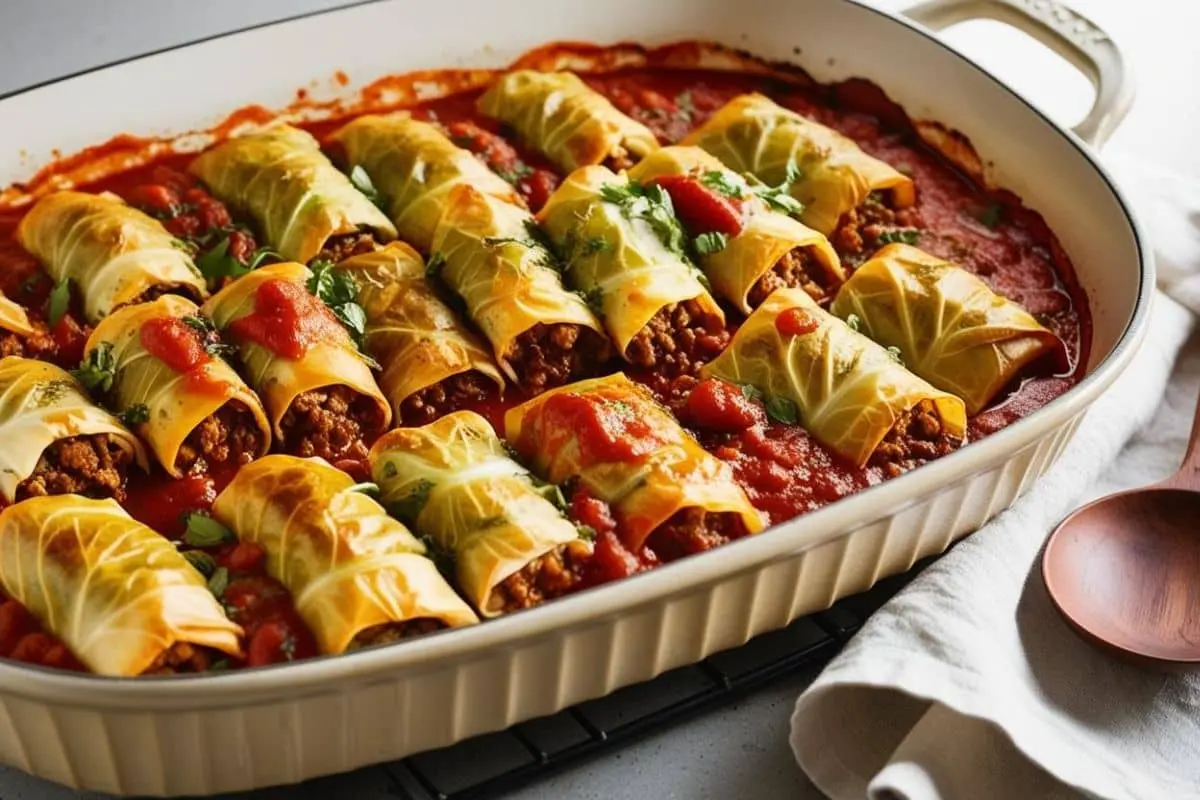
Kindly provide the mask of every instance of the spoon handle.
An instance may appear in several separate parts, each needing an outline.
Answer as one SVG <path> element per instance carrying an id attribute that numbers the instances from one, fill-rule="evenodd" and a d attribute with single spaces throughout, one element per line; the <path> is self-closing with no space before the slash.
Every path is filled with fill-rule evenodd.
<path id="1" fill-rule="evenodd" d="M 1176 473 L 1161 483 L 1162 486 L 1200 491 L 1200 403 L 1198 403 L 1192 428 L 1186 452 L 1180 468 Z"/>

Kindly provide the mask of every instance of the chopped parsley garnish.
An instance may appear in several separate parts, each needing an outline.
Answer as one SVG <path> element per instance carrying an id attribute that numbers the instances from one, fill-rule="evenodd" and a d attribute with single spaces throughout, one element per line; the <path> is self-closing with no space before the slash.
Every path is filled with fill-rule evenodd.
<path id="1" fill-rule="evenodd" d="M 217 567 L 209 578 L 207 583 L 209 591 L 219 600 L 223 598 L 224 593 L 229 584 L 229 573 L 226 567 Z"/>
<path id="2" fill-rule="evenodd" d="M 224 342 L 213 322 L 206 317 L 199 315 L 189 315 L 181 318 L 184 323 L 198 333 L 206 353 L 210 356 L 224 358 L 233 355 L 236 349 L 233 345 Z"/>
<path id="3" fill-rule="evenodd" d="M 119 415 L 121 422 L 128 427 L 148 422 L 150 417 L 149 409 L 147 405 L 143 403 L 138 403 L 128 408 Z"/>
<path id="4" fill-rule="evenodd" d="M 772 209 L 794 216 L 799 216 L 804 210 L 804 205 L 789 194 L 792 186 L 801 177 L 801 171 L 793 160 L 787 166 L 783 183 L 773 187 L 760 184 L 750 186 L 749 191 L 759 197 Z"/>
<path id="5" fill-rule="evenodd" d="M 764 396 L 763 392 L 753 385 L 747 383 L 740 386 L 743 397 L 748 400 L 763 400 Z"/>
<path id="6" fill-rule="evenodd" d="M 855 314 L 849 314 L 845 320 L 845 324 L 852 330 L 859 333 L 861 329 L 861 318 Z"/>
<path id="7" fill-rule="evenodd" d="M 382 208 L 384 202 L 382 197 L 375 187 L 367 171 L 360 165 L 355 165 L 351 170 L 349 174 L 349 178 L 354 187 L 371 201 L 376 206 Z"/>
<path id="8" fill-rule="evenodd" d="M 905 366 L 901 351 L 897 346 L 890 346 L 886 348 L 888 354 L 894 361 L 902 366 Z"/>
<path id="9" fill-rule="evenodd" d="M 442 252 L 432 253 L 427 262 L 425 272 L 427 278 L 432 279 L 438 278 L 442 269 L 445 265 L 446 260 Z"/>
<path id="10" fill-rule="evenodd" d="M 632 180 L 622 184 L 607 184 L 601 188 L 601 199 L 620 208 L 624 216 L 631 221 L 641 219 L 648 223 L 666 248 L 685 258 L 684 245 L 686 238 L 681 224 L 676 217 L 670 195 L 659 184 L 642 185 Z"/>
<path id="11" fill-rule="evenodd" d="M 485 247 L 491 248 L 510 244 L 514 244 L 534 252 L 538 256 L 534 265 L 551 269 L 557 272 L 561 271 L 545 234 L 533 219 L 527 219 L 524 223 L 526 237 L 486 237 L 481 241 Z"/>
<path id="12" fill-rule="evenodd" d="M 198 511 L 194 511 L 184 515 L 185 531 L 182 541 L 189 546 L 204 548 L 214 547 L 236 541 L 236 537 L 229 529 L 206 513 Z"/>
<path id="13" fill-rule="evenodd" d="M 230 251 L 230 238 L 227 234 L 216 244 L 195 260 L 195 265 L 203 277 L 212 285 L 216 285 L 226 278 L 238 278 L 261 266 L 269 258 L 279 259 L 283 258 L 276 252 L 266 247 L 256 249 L 247 263 L 240 262 Z"/>
<path id="14" fill-rule="evenodd" d="M 603 291 L 598 285 L 588 290 L 576 292 L 584 301 L 587 306 L 598 314 L 602 313 L 604 296 Z"/>
<path id="15" fill-rule="evenodd" d="M 34 393 L 34 407 L 43 408 L 57 403 L 70 390 L 75 386 L 71 380 L 58 379 L 39 383 Z"/>
<path id="16" fill-rule="evenodd" d="M 729 237 L 727 234 L 720 232 L 708 232 L 695 237 L 693 244 L 697 252 L 702 256 L 715 254 L 725 249 L 728 243 Z"/>
<path id="17" fill-rule="evenodd" d="M 774 396 L 767 399 L 765 405 L 768 416 L 775 421 L 786 424 L 797 424 L 799 417 L 798 407 L 790 398 Z"/>
<path id="18" fill-rule="evenodd" d="M 200 550 L 190 550 L 180 553 L 194 568 L 207 578 L 213 575 L 217 568 L 215 559 L 210 555 Z"/>
<path id="19" fill-rule="evenodd" d="M 920 233 L 917 229 L 903 229 L 884 231 L 878 237 L 879 244 L 901 243 L 909 245 L 915 245 L 919 239 Z"/>
<path id="20" fill-rule="evenodd" d="M 581 255 L 586 257 L 601 252 L 611 250 L 613 245 L 602 237 L 593 237 L 583 241 L 580 247 Z"/>
<path id="21" fill-rule="evenodd" d="M 986 206 L 977 216 L 978 221 L 990 229 L 994 229 L 1001 219 L 1003 211 L 1003 207 L 1000 203 L 993 201 Z"/>
<path id="22" fill-rule="evenodd" d="M 363 349 L 367 321 L 365 311 L 357 302 L 358 285 L 353 275 L 347 271 L 335 269 L 335 265 L 328 261 L 317 261 L 311 265 L 312 274 L 306 283 L 307 290 L 325 304 L 351 335 L 359 350 Z M 370 357 L 362 353 L 363 358 L 373 366 L 377 366 Z"/>
<path id="23" fill-rule="evenodd" d="M 435 487 L 435 483 L 426 479 L 420 479 L 407 496 L 392 504 L 389 510 L 392 514 L 403 521 L 410 523 L 414 522 L 428 502 L 430 494 Z"/>
<path id="24" fill-rule="evenodd" d="M 735 199 L 741 199 L 749 189 L 745 181 L 735 174 L 717 170 L 703 173 L 700 179 L 702 184 L 728 198 Z"/>
<path id="25" fill-rule="evenodd" d="M 52 327 L 56 325 L 68 311 L 71 297 L 70 284 L 69 279 L 65 278 L 55 284 L 48 298 L 47 317 L 48 324 Z"/>
<path id="26" fill-rule="evenodd" d="M 510 170 L 497 170 L 496 174 L 508 183 L 514 186 L 518 185 L 520 181 L 532 175 L 535 170 L 524 163 L 519 163 Z"/>
<path id="27" fill-rule="evenodd" d="M 589 525 L 581 523 L 574 523 L 578 534 L 579 538 L 590 543 L 595 540 L 597 533 L 595 529 Z"/>
<path id="28" fill-rule="evenodd" d="M 347 491 L 361 493 L 370 497 L 377 498 L 380 493 L 380 487 L 375 482 L 361 482 L 353 485 L 347 489 Z"/>
<path id="29" fill-rule="evenodd" d="M 113 345 L 109 342 L 101 342 L 96 348 L 89 353 L 76 369 L 71 370 L 71 375 L 88 390 L 103 393 L 111 390 L 115 377 L 116 362 L 113 353 Z"/>

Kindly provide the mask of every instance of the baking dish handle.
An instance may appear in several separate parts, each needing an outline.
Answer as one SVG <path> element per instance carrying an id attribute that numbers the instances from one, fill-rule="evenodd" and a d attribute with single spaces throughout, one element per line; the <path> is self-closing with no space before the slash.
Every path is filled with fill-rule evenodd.
<path id="1" fill-rule="evenodd" d="M 903 11 L 905 16 L 935 31 L 966 20 L 988 18 L 1010 25 L 1033 37 L 1067 60 L 1090 79 L 1096 90 L 1096 97 L 1091 112 L 1072 129 L 1082 139 L 1096 148 L 1101 147 L 1125 117 L 1134 100 L 1134 83 L 1123 54 L 1108 34 L 1084 16 L 1055 0 L 928 0 Z"/>

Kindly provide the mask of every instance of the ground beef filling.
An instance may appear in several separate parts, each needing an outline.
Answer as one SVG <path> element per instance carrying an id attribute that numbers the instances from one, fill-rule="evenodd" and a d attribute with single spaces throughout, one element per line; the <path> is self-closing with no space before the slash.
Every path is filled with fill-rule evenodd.
<path id="1" fill-rule="evenodd" d="M 214 654 L 210 649 L 183 642 L 177 642 L 159 655 L 151 665 L 141 673 L 143 676 L 198 673 L 207 671 L 214 660 Z"/>
<path id="2" fill-rule="evenodd" d="M 897 210 L 890 207 L 891 197 L 873 193 L 860 206 L 845 213 L 829 238 L 839 255 L 853 264 L 859 263 L 886 243 L 883 239 L 890 233 L 894 236 L 898 231 L 918 229 L 924 227 L 915 206 Z"/>
<path id="3" fill-rule="evenodd" d="M 682 557 L 710 550 L 745 535 L 744 522 L 739 514 L 728 512 L 710 512 L 698 507 L 689 507 L 679 511 L 652 532 L 646 542 L 646 546 L 650 549 L 663 561 L 672 561 Z"/>
<path id="4" fill-rule="evenodd" d="M 45 449 L 33 474 L 17 486 L 16 497 L 17 501 L 30 497 L 73 493 L 96 499 L 111 498 L 125 500 L 124 486 L 127 466 L 131 459 L 131 454 L 107 433 L 62 438 Z"/>
<path id="5" fill-rule="evenodd" d="M 432 421 L 448 413 L 486 399 L 495 386 L 494 382 L 475 369 L 449 377 L 411 395 L 402 402 L 400 407 L 402 423 L 406 425 L 422 425 Z"/>
<path id="6" fill-rule="evenodd" d="M 610 156 L 603 163 L 602 165 L 615 172 L 619 172 L 630 169 L 637 163 L 637 159 L 623 146 L 617 145 Z"/>
<path id="7" fill-rule="evenodd" d="M 686 374 L 696 374 L 702 365 L 718 355 L 728 342 L 729 336 L 718 316 L 703 309 L 699 302 L 693 299 L 663 307 L 636 335 L 626 348 L 626 355 L 630 362 L 639 367 L 653 369 L 661 376 L 670 377 Z"/>
<path id="8" fill-rule="evenodd" d="M 384 425 L 383 415 L 373 399 L 343 385 L 314 389 L 300 394 L 291 404 L 280 422 L 280 428 L 283 434 L 282 448 L 288 453 L 303 457 L 318 456 L 332 462 L 345 459 L 362 460 L 366 458 L 369 446 L 363 440 L 380 432 Z"/>
<path id="9" fill-rule="evenodd" d="M 0 357 L 17 356 L 41 359 L 49 359 L 57 352 L 57 345 L 54 339 L 40 322 L 33 321 L 34 333 L 26 337 L 0 328 Z"/>
<path id="10" fill-rule="evenodd" d="M 544 391 L 594 374 L 609 356 L 608 342 L 602 335 L 591 329 L 574 324 L 563 323 L 551 324 L 538 323 L 517 337 L 509 351 L 509 361 L 521 385 L 531 397 Z"/>
<path id="11" fill-rule="evenodd" d="M 198 304 L 202 303 L 204 299 L 198 292 L 194 286 L 178 283 L 163 283 L 153 285 L 129 302 L 121 304 L 115 308 L 152 302 L 163 296 L 174 295 L 184 297 Z"/>
<path id="12" fill-rule="evenodd" d="M 566 543 L 531 561 L 520 570 L 507 578 L 494 588 L 488 602 L 488 611 L 506 613 L 536 606 L 546 601 L 566 594 L 579 585 L 584 568 L 593 553 L 592 544 L 581 539 Z"/>
<path id="13" fill-rule="evenodd" d="M 352 640 L 347 648 L 348 652 L 368 647 L 392 643 L 444 629 L 446 625 L 440 620 L 429 618 L 419 618 L 398 623 L 387 623 L 370 627 L 359 632 Z"/>
<path id="14" fill-rule="evenodd" d="M 371 230 L 360 230 L 351 233 L 333 236 L 326 240 L 324 247 L 310 262 L 326 261 L 336 264 L 353 256 L 373 252 L 379 247 Z"/>
<path id="15" fill-rule="evenodd" d="M 809 247 L 797 247 L 787 253 L 767 272 L 761 276 L 751 289 L 747 297 L 747 302 L 752 309 L 760 305 L 771 293 L 780 288 L 801 288 L 819 303 L 831 296 L 829 276 L 821 266 Z"/>
<path id="16" fill-rule="evenodd" d="M 893 477 L 915 466 L 947 454 L 960 444 L 944 431 L 940 416 L 933 400 L 923 400 L 901 416 L 871 456 L 869 464 L 882 468 L 888 476 Z"/>
<path id="17" fill-rule="evenodd" d="M 216 413 L 206 418 L 190 433 L 177 454 L 175 467 L 183 473 L 196 474 L 205 472 L 215 465 L 229 463 L 244 464 L 254 459 L 259 452 L 262 444 L 262 434 L 251 412 L 240 401 L 232 400 L 223 405 Z"/>

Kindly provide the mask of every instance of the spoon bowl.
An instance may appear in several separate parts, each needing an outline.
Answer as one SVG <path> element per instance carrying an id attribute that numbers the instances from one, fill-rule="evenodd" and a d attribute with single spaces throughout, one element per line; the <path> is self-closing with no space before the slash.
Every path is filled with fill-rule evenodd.
<path id="1" fill-rule="evenodd" d="M 1164 485 L 1110 495 L 1079 509 L 1061 523 L 1049 539 L 1043 559 L 1043 575 L 1050 596 L 1069 623 L 1088 640 L 1110 652 L 1144 666 L 1168 669 L 1200 668 L 1200 492 Z"/>

